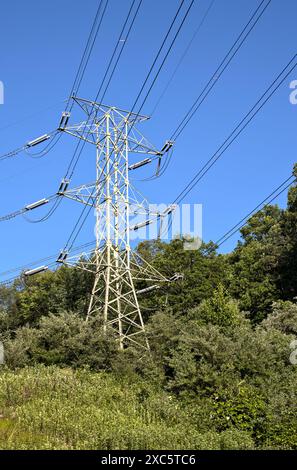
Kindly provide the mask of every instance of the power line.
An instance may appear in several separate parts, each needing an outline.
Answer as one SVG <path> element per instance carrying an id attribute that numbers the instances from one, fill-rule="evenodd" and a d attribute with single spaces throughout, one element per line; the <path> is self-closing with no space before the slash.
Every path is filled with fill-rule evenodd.
<path id="1" fill-rule="evenodd" d="M 93 38 L 93 33 L 95 30 L 96 24 L 100 14 L 101 9 L 103 4 L 103 0 L 99 4 L 97 11 L 85 49 L 73 84 L 71 92 L 71 97 L 76 86 L 77 91 L 80 86 L 87 66 L 90 59 L 91 54 L 103 20 L 109 0 L 106 0 L 101 16 L 100 20 Z M 27 221 L 31 223 L 38 223 L 46 221 L 53 215 L 63 200 L 57 196 L 53 206 L 46 215 L 39 219 L 35 220 L 30 220 L 26 215 L 26 210 L 22 210 L 15 213 L 15 215 L 23 214 Z M 40 153 L 39 154 L 31 155 L 35 158 L 45 155 L 45 151 L 47 154 L 57 143 L 63 134 L 61 132 L 56 141 L 52 145 L 48 144 L 47 148 Z M 70 97 L 65 108 L 68 109 Z M 8 219 L 5 218 L 1 218 L 0 221 Z"/>
<path id="2" fill-rule="evenodd" d="M 106 78 L 107 78 L 108 73 L 113 61 L 118 47 L 121 42 L 121 48 L 107 83 L 100 99 L 99 102 L 103 102 L 106 93 L 113 77 L 118 64 L 121 57 L 126 43 L 128 39 L 141 6 L 143 0 L 139 0 L 138 5 L 136 9 L 128 30 L 126 34 L 126 38 L 124 40 L 123 37 L 124 33 L 133 9 L 136 2 L 136 0 L 133 0 L 124 23 L 121 31 L 118 37 L 115 47 L 104 76 L 99 89 L 96 96 L 95 101 L 97 101 L 100 94 Z"/>
<path id="3" fill-rule="evenodd" d="M 244 43 L 268 7 L 272 0 L 269 0 L 261 11 L 260 10 L 263 4 L 267 0 L 262 0 L 260 4 L 255 11 L 221 62 L 197 98 L 172 134 L 169 140 L 177 140 L 180 135 L 198 110 L 231 62 Z"/>
<path id="4" fill-rule="evenodd" d="M 151 92 L 153 87 L 155 84 L 176 41 L 184 24 L 189 13 L 194 3 L 194 0 L 192 0 L 184 15 L 180 24 L 174 36 L 160 65 L 150 86 L 138 110 L 129 130 L 128 135 L 129 136 L 133 127 L 134 123 L 136 122 L 137 116 L 142 110 Z M 132 114 L 149 78 L 158 59 L 167 40 L 177 18 L 183 5 L 184 1 L 183 0 L 177 11 L 169 28 L 158 51 L 150 69 L 138 95 L 134 103 L 130 112 L 130 116 Z M 120 135 L 114 147 L 115 147 L 120 137 Z"/>
<path id="5" fill-rule="evenodd" d="M 102 23 L 108 4 L 109 0 L 101 0 L 98 6 L 97 10 L 91 29 L 80 63 L 72 86 L 68 100 L 67 104 L 66 109 L 67 110 L 73 94 L 78 92 L 81 84 L 88 64 Z M 99 23 L 98 20 L 104 3 L 104 6 Z"/>
<path id="6" fill-rule="evenodd" d="M 263 210 L 266 207 L 285 191 L 292 185 L 292 183 L 296 182 L 296 176 L 292 175 L 284 181 L 274 190 L 262 201 L 236 224 L 222 236 L 216 241 L 215 245 L 219 247 L 239 231 L 245 224 L 248 219 L 262 207 Z"/>
<path id="7" fill-rule="evenodd" d="M 131 125 L 128 134 L 129 137 L 134 124 L 136 122 L 137 116 L 141 112 L 143 107 L 147 100 L 161 72 L 179 34 L 192 7 L 194 3 L 194 0 L 192 0 L 184 15 L 180 24 L 164 56 L 160 65 L 141 104 Z M 182 1 L 176 13 L 166 34 L 159 49 L 151 66 L 146 77 L 130 111 L 131 116 L 143 91 L 158 60 L 166 42 L 175 23 L 178 17 L 185 0 Z M 115 145 L 113 146 L 115 147 L 121 136 L 119 136 Z"/>
<path id="8" fill-rule="evenodd" d="M 147 92 L 143 100 L 138 112 L 139 114 L 142 109 L 154 85 L 159 76 L 164 65 L 171 51 L 182 28 L 191 9 L 194 3 L 194 0 L 192 0 L 179 26 L 163 59 Z"/>
<path id="9" fill-rule="evenodd" d="M 172 161 L 174 149 L 173 145 L 170 150 L 166 153 L 166 155 L 162 157 L 162 161 L 164 158 L 164 162 L 162 166 L 160 166 L 160 168 L 158 172 L 154 174 L 149 177 L 138 180 L 136 181 L 149 182 L 147 181 L 152 181 L 161 177 L 162 177 L 168 168 L 168 167 Z"/>
<path id="10" fill-rule="evenodd" d="M 99 5 L 97 11 L 88 39 L 83 55 L 81 59 L 77 73 L 71 89 L 71 93 L 70 96 L 72 96 L 75 87 L 79 87 L 83 78 L 85 71 L 87 65 L 97 37 L 106 9 L 109 0 L 101 0 Z M 47 154 L 57 144 L 60 139 L 62 134 L 60 134 L 54 143 L 49 142 L 42 151 L 35 154 L 31 154 L 27 152 L 30 156 L 35 157 L 41 157 Z M 23 151 L 28 150 L 27 145 L 25 145 L 0 156 L 0 161 L 17 155 Z M 106 1 L 105 7 L 102 13 L 101 18 L 94 37 L 93 35 L 103 2 Z M 56 137 L 58 133 L 57 128 L 53 131 L 49 135 Z M 68 109 L 70 98 L 67 99 L 66 109 Z"/>
<path id="11" fill-rule="evenodd" d="M 79 65 L 70 93 L 70 98 L 67 99 L 66 110 L 68 109 L 70 100 L 75 90 L 79 89 L 81 84 L 93 49 L 104 17 L 109 0 L 101 0 L 98 6 L 94 21 Z M 50 142 L 42 151 L 32 154 L 28 151 L 28 146 L 26 145 L 20 148 L 1 156 L 0 161 L 13 156 L 25 150 L 27 154 L 33 158 L 39 158 L 45 155 L 57 144 L 63 134 L 58 135 L 58 130 L 56 130 L 51 133 L 54 137 L 58 136 L 54 142 Z M 14 217 L 18 215 L 23 214 L 27 220 L 32 223 L 38 223 L 46 221 L 54 213 L 61 203 L 62 199 L 55 196 L 56 199 L 53 206 L 45 216 L 37 220 L 31 220 L 25 216 L 26 212 L 26 208 L 4 217 L 0 218 L 0 221 L 9 220 L 8 218 Z M 96 26 L 104 1 L 105 3 L 97 29 Z"/>
<path id="12" fill-rule="evenodd" d="M 193 189 L 210 170 L 218 160 L 239 136 L 275 93 L 290 74 L 297 66 L 297 61 L 294 65 L 297 57 L 297 53 L 293 57 L 277 76 L 266 90 L 261 96 L 250 110 L 233 130 L 231 133 L 224 141 L 217 150 L 203 166 L 193 177 L 175 199 L 172 204 L 179 204 Z M 172 226 L 172 220 L 170 221 L 168 229 Z M 281 77 L 281 80 L 278 84 L 278 82 Z"/>
<path id="13" fill-rule="evenodd" d="M 56 199 L 52 200 L 54 201 L 53 207 L 49 210 L 47 214 L 42 217 L 43 218 L 33 220 L 28 217 L 27 218 L 26 212 L 22 214 L 26 221 L 30 223 L 39 223 L 47 221 L 54 213 L 62 202 L 62 198 L 57 195 L 56 194 Z"/>
<path id="14" fill-rule="evenodd" d="M 178 8 L 167 32 L 155 57 L 143 83 L 137 96 L 132 107 L 132 111 L 131 112 L 135 109 L 137 103 L 145 87 L 154 68 L 157 62 L 166 42 L 177 19 L 181 10 L 185 0 L 181 0 L 181 2 Z"/>
<path id="15" fill-rule="evenodd" d="M 135 14 L 134 15 L 132 22 L 130 26 L 127 34 L 126 39 L 126 41 L 128 37 L 134 23 L 135 19 L 140 7 L 142 0 L 140 0 Z M 112 71 L 111 75 L 109 79 L 108 86 L 110 82 L 116 67 L 119 61 L 120 56 L 123 50 L 123 47 L 122 47 L 118 58 L 117 59 L 116 63 Z M 128 19 L 131 13 L 134 4 L 135 4 L 135 0 L 132 4 L 132 8 L 130 9 L 129 14 L 127 18 L 128 21 Z M 109 66 L 108 69 L 109 71 L 109 68 L 112 63 L 112 61 L 111 61 Z M 128 22 L 126 20 L 125 25 L 128 24 L 126 23 Z M 108 88 L 105 88 L 105 93 L 107 89 Z M 124 30 L 122 30 L 121 35 L 123 31 Z M 116 48 L 118 45 L 117 43 Z M 123 46 L 125 45 L 124 43 Z M 72 245 L 73 247 L 73 244 Z"/>
<path id="16" fill-rule="evenodd" d="M 53 194 L 55 195 L 52 195 L 47 198 L 42 199 L 26 206 L 16 211 L 0 217 L 0 222 L 2 222 L 10 220 L 16 217 L 24 214 L 29 212 L 34 209 L 42 206 L 56 200 L 59 196 L 57 194 Z"/>
<path id="17" fill-rule="evenodd" d="M 4 272 L 0 273 L 0 276 L 4 276 L 16 272 L 24 271 L 24 270 L 39 264 L 47 262 L 53 260 L 57 259 L 59 253 L 54 253 L 56 254 L 50 255 L 48 256 L 34 261 L 8 270 Z M 83 249 L 88 248 L 95 245 L 95 240 L 88 242 L 77 246 L 72 249 L 71 252 L 72 253 L 83 250 Z M 5 283 L 16 279 L 20 276 L 15 276 L 14 278 L 7 280 L 9 281 L 4 281 Z M 55 265 L 55 261 L 50 264 Z M 1 280 L 0 282 L 0 286 L 2 284 Z"/>
<path id="18" fill-rule="evenodd" d="M 195 39 L 199 33 L 202 27 L 210 12 L 210 11 L 214 4 L 215 0 L 211 0 L 211 1 L 199 24 L 191 38 L 184 51 L 173 72 L 166 84 L 158 99 L 157 100 L 155 105 L 150 114 L 151 117 L 156 111 L 165 94 L 170 86 L 177 72 L 185 58 L 191 47 Z"/>
<path id="19" fill-rule="evenodd" d="M 0 128 L 0 131 L 2 131 L 14 126 L 18 126 L 17 125 L 27 121 L 28 120 L 32 119 L 32 118 L 41 114 L 45 112 L 46 111 L 56 108 L 57 104 L 67 103 L 68 99 L 62 99 L 56 102 L 56 103 L 49 106 L 43 107 L 43 108 L 36 111 L 29 115 L 28 115 L 17 121 L 15 121 L 11 123 Z"/>
<path id="20" fill-rule="evenodd" d="M 250 110 L 239 123 L 211 157 L 204 165 L 194 176 L 186 186 L 179 194 L 173 203 L 180 203 L 186 196 L 198 183 L 232 144 L 270 99 L 290 74 L 297 66 L 296 57 L 297 59 L 297 53 L 282 70 Z M 296 62 L 290 69 L 290 67 L 294 60 Z M 281 78 L 281 82 L 277 83 L 280 78 Z"/>
<path id="21" fill-rule="evenodd" d="M 181 122 L 171 136 L 169 140 L 176 141 L 179 136 L 189 122 L 205 100 L 213 88 L 217 83 L 219 79 L 239 50 L 267 8 L 271 1 L 269 0 L 268 2 L 260 12 L 258 16 L 257 15 L 265 0 L 262 0 L 261 4 L 257 8 L 223 59 L 220 64 L 207 83 L 200 94 L 184 117 Z M 147 179 L 148 180 L 152 180 L 162 176 L 167 169 L 171 160 L 168 156 L 164 164 L 160 169 L 159 174 Z M 213 4 L 211 4 L 206 13 L 208 13 Z M 234 49 L 235 49 L 234 53 L 229 57 Z M 251 25 L 249 29 L 247 28 Z M 228 58 L 230 59 L 226 62 Z"/>
<path id="22" fill-rule="evenodd" d="M 59 132 L 59 130 L 57 130 L 53 137 L 53 141 L 51 141 L 39 152 L 31 153 L 28 148 L 26 146 L 24 150 L 28 156 L 34 159 L 41 158 L 50 152 L 57 144 L 61 138 L 62 137 L 62 133 Z"/>
<path id="23" fill-rule="evenodd" d="M 181 202 L 186 196 L 210 169 L 241 133 L 278 89 L 291 72 L 293 71 L 297 64 L 296 62 L 285 75 L 283 78 L 282 76 L 288 69 L 295 60 L 297 56 L 297 53 L 283 69 L 269 87 L 261 96 L 254 105 L 219 148 L 202 168 L 194 177 L 182 192 L 178 196 L 173 203 L 173 204 Z M 81 230 L 92 207 L 91 205 L 71 245 L 72 246 Z M 26 211 L 23 208 L 22 210 L 1 218 L 0 221 L 9 219 Z M 79 224 L 82 217 L 87 206 L 85 206 L 83 211 L 74 228 L 69 238 L 66 247 Z M 265 98 L 271 89 L 272 90 L 269 95 Z M 281 81 L 277 83 L 281 76 L 282 77 Z M 47 217 L 40 220 L 47 220 L 48 216 Z M 240 126 L 245 122 L 245 123 L 242 128 Z M 246 118 L 249 118 L 246 123 Z M 233 139 L 229 142 L 228 142 L 231 138 Z M 223 147 L 227 144 L 227 147 Z M 200 178 L 196 178 L 200 175 Z M 273 86 L 277 84 L 277 86 Z M 147 99 L 148 94 L 146 96 Z M 91 199 L 92 194 L 90 196 Z"/>
<path id="24" fill-rule="evenodd" d="M 28 144 L 23 145 L 23 146 L 13 150 L 1 155 L 0 157 L 0 161 L 13 157 L 26 150 L 28 150 L 29 146 Z M 56 129 L 46 134 L 48 140 L 49 139 L 55 138 L 58 133 L 58 130 Z M 51 143 L 50 141 L 44 149 L 43 148 L 44 155 L 48 153 L 49 152 L 48 148 Z"/>
<path id="25" fill-rule="evenodd" d="M 101 26 L 108 4 L 109 0 L 101 0 L 99 4 L 87 43 L 76 75 L 66 107 L 67 111 L 72 95 L 78 91 L 82 82 L 84 75 L 92 53 L 96 40 L 100 30 Z M 28 221 L 32 223 L 38 223 L 43 222 L 49 219 L 55 212 L 58 208 L 62 201 L 62 199 L 58 198 L 54 205 L 46 215 L 40 219 L 32 221 L 27 218 L 27 222 Z M 57 141 L 48 151 L 58 142 L 62 135 L 62 132 L 58 137 Z M 96 25 L 102 8 L 102 11 L 100 19 L 96 29 Z M 70 111 L 72 110 L 73 102 L 72 102 L 70 107 Z M 74 171 L 72 171 L 71 178 Z"/>

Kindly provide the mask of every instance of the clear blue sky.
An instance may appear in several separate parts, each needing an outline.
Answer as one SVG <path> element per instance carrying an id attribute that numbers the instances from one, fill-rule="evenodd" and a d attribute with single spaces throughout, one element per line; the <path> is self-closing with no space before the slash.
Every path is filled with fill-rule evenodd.
<path id="1" fill-rule="evenodd" d="M 0 106 L 0 155 L 56 127 L 63 109 L 62 100 L 68 96 L 97 7 L 97 0 L 73 1 L 3 0 L 1 4 L 0 55 L 0 79 L 5 85 L 5 104 Z M 297 0 L 272 0 L 271 4 L 237 56 L 176 144 L 173 161 L 164 177 L 151 183 L 139 183 L 139 189 L 154 203 L 170 203 L 191 177 L 211 155 L 288 61 L 296 53 L 297 33 Z M 297 77 L 297 69 L 251 124 L 202 181 L 189 195 L 184 202 L 203 203 L 203 236 L 205 241 L 217 239 L 289 175 L 296 157 L 296 139 L 297 107 L 289 103 L 289 82 Z M 260 0 L 216 0 L 213 8 L 152 119 L 141 127 L 142 132 L 158 147 L 162 146 L 213 72 L 258 4 Z M 163 37 L 177 8 L 178 0 L 144 0 L 139 16 L 105 100 L 109 104 L 129 109 L 133 102 Z M 76 141 L 65 137 L 44 159 L 34 160 L 22 154 L 15 158 L 0 163 L 0 215 L 5 214 L 55 192 L 71 157 Z M 1 251 L 0 272 L 8 269 L 57 252 L 63 247 L 81 209 L 79 204 L 65 200 L 53 217 L 43 224 L 30 224 L 21 217 L 1 224 Z M 110 0 L 106 17 L 79 94 L 93 99 L 131 0 Z M 149 114 L 211 0 L 196 0 L 190 16 L 143 111 Z M 94 148 L 88 148 L 81 160 L 71 184 L 77 185 L 94 178 Z M 76 243 L 83 243 L 92 239 L 94 221 L 92 215 Z M 224 251 L 231 250 L 237 241 L 236 236 L 224 246 Z M 285 202 L 285 195 L 277 201 L 283 206 Z M 42 210 L 31 215 L 38 217 L 42 215 Z"/>

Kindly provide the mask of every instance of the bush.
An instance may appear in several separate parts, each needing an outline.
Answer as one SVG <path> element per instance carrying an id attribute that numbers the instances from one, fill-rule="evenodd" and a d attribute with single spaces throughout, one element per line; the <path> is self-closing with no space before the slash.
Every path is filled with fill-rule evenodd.
<path id="1" fill-rule="evenodd" d="M 263 327 L 267 329 L 274 328 L 286 334 L 291 334 L 297 336 L 297 304 L 288 301 L 284 302 L 280 301 L 273 304 L 273 310 L 271 314 L 262 322 Z"/>
<path id="2" fill-rule="evenodd" d="M 18 329 L 14 338 L 4 341 L 5 349 L 6 364 L 12 368 L 22 367 L 29 364 L 43 363 L 48 365 L 57 364 L 65 366 L 79 367 L 88 366 L 95 370 L 110 370 L 113 362 L 119 353 L 112 330 L 106 335 L 103 334 L 102 326 L 98 319 L 91 319 L 88 323 L 76 314 L 64 312 L 56 315 L 52 314 L 47 317 L 42 317 L 39 322 L 36 328 L 23 327 Z"/>

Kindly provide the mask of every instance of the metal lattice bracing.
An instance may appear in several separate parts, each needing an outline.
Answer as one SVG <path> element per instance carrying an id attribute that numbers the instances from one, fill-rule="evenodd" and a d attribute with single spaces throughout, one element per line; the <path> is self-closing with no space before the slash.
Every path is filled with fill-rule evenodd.
<path id="1" fill-rule="evenodd" d="M 167 282 L 166 278 L 131 250 L 130 238 L 131 226 L 131 216 L 138 215 L 144 219 L 144 226 L 149 217 L 157 218 L 159 214 L 152 214 L 146 201 L 131 185 L 129 179 L 129 152 L 160 156 L 159 152 L 134 128 L 134 124 L 147 119 L 146 117 L 78 98 L 73 98 L 87 115 L 87 120 L 77 125 L 65 127 L 64 131 L 96 146 L 96 182 L 65 191 L 64 196 L 94 207 L 96 220 L 96 247 L 94 251 L 67 258 L 64 262 L 94 273 L 94 282 L 87 317 L 98 315 L 103 316 L 105 332 L 109 327 L 117 330 L 121 349 L 131 343 L 149 349 L 142 315 L 137 296 L 136 284 L 144 280 L 147 285 L 159 282 Z"/>

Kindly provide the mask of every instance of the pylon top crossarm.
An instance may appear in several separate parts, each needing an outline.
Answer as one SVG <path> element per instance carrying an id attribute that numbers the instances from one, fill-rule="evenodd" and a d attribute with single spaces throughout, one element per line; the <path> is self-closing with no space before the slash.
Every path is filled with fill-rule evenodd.
<path id="1" fill-rule="evenodd" d="M 138 129 L 131 129 L 129 135 L 120 134 L 121 130 L 119 127 L 119 133 L 117 139 L 111 139 L 111 143 L 113 150 L 120 149 L 125 144 L 125 140 L 127 140 L 128 146 L 128 152 L 133 153 L 146 154 L 154 156 L 160 156 L 160 151 L 155 148 L 141 133 Z M 105 142 L 105 136 L 100 128 L 98 141 L 96 138 L 98 134 L 98 122 L 93 121 L 89 123 L 85 121 L 64 128 L 63 132 L 85 141 L 86 142 L 97 146 Z"/>
<path id="2" fill-rule="evenodd" d="M 128 143 L 128 152 L 133 153 L 147 154 L 154 156 L 160 156 L 160 151 L 147 140 L 138 129 L 134 125 L 148 119 L 148 117 L 114 107 L 75 97 L 74 100 L 77 103 L 87 116 L 87 118 L 75 124 L 63 126 L 62 131 L 93 145 L 98 146 L 105 144 L 106 130 L 105 124 L 107 115 L 110 123 L 109 131 L 110 133 L 110 144 L 113 151 L 118 151 Z"/>
<path id="3" fill-rule="evenodd" d="M 108 113 L 111 114 L 112 112 L 128 122 L 133 124 L 138 122 L 143 121 L 150 119 L 150 117 L 145 115 L 138 114 L 133 112 L 116 107 L 81 98 L 73 96 L 72 98 L 81 108 L 88 116 L 95 116 L 99 117 Z"/>

